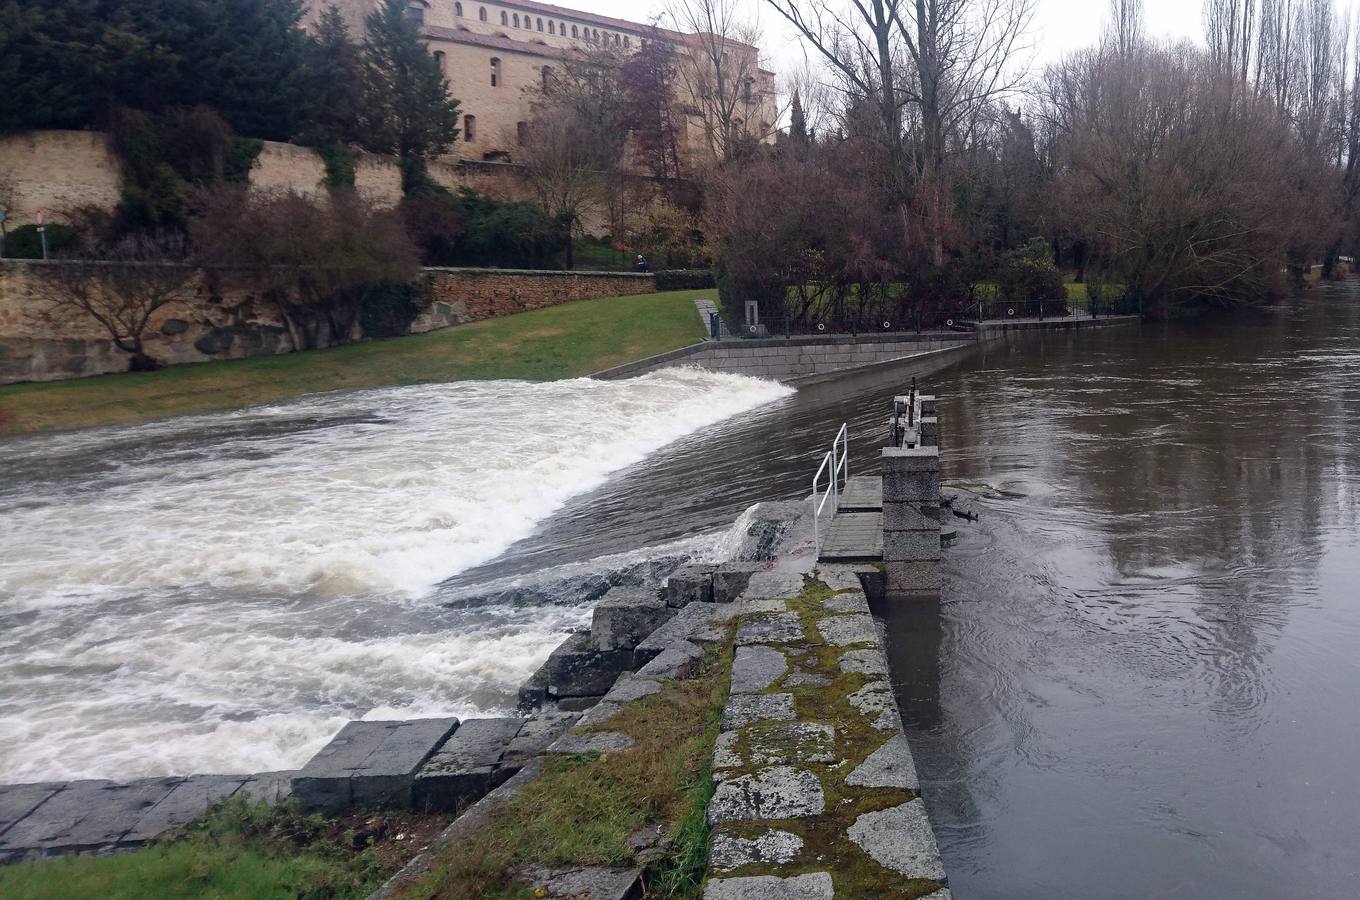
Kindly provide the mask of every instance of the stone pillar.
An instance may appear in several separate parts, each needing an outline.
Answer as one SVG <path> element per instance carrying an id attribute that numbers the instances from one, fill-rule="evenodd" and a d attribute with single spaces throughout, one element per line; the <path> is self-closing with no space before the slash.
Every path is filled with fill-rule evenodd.
<path id="1" fill-rule="evenodd" d="M 884 555 L 887 595 L 934 594 L 940 590 L 939 562 L 942 557 L 939 521 L 931 516 L 938 510 L 940 495 L 939 446 L 891 447 L 882 450 Z"/>

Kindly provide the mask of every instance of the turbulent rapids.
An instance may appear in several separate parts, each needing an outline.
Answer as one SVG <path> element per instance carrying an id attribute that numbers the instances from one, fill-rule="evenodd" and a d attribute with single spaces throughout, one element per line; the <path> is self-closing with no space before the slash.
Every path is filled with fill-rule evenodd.
<path id="1" fill-rule="evenodd" d="M 347 718 L 477 713 L 505 708 L 518 684 L 561 639 L 561 632 L 586 622 L 590 606 L 541 591 L 473 591 L 482 601 L 444 602 L 438 583 L 498 557 L 570 501 L 672 441 L 792 393 L 775 383 L 690 370 L 672 370 L 624 382 L 464 383 L 325 395 L 294 403 L 154 424 L 0 443 L 0 781 L 280 769 L 305 761 Z M 722 553 L 719 533 L 601 560 L 594 571 L 634 568 L 647 559 Z M 591 565 L 579 566 L 563 578 L 590 576 Z"/>

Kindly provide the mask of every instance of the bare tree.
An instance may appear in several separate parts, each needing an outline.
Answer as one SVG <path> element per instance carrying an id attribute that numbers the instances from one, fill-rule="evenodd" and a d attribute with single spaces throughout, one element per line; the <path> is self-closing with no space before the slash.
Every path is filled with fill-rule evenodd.
<path id="1" fill-rule="evenodd" d="M 709 153 L 719 159 L 732 159 L 747 141 L 764 139 L 775 126 L 776 115 L 768 123 L 761 120 L 761 111 L 766 99 L 763 93 L 758 46 L 760 35 L 758 24 L 744 16 L 741 0 L 673 0 L 667 14 L 680 35 L 677 70 L 688 101 L 697 110 L 700 127 Z"/>
<path id="2" fill-rule="evenodd" d="M 566 269 L 574 268 L 572 239 L 579 230 L 583 219 L 591 210 L 605 203 L 608 195 L 606 176 L 597 136 L 583 127 L 583 123 L 568 110 L 547 109 L 540 112 L 526 128 L 516 156 L 539 204 L 557 224 L 566 239 Z"/>
<path id="3" fill-rule="evenodd" d="M 1109 0 L 1109 14 L 1104 41 L 1114 52 L 1122 56 L 1130 56 L 1145 40 L 1144 9 L 1143 0 Z"/>
<path id="4" fill-rule="evenodd" d="M 250 192 L 227 185 L 202 196 L 198 215 L 189 224 L 197 254 L 212 278 L 250 290 L 275 309 L 285 325 L 295 350 L 345 343 L 353 338 L 365 288 L 384 281 L 410 281 L 418 271 L 418 254 L 395 210 L 378 210 L 352 192 L 335 192 L 326 199 L 315 199 L 292 192 Z"/>
<path id="5" fill-rule="evenodd" d="M 767 0 L 844 79 L 848 90 L 878 108 L 888 176 L 905 189 L 906 150 L 904 109 L 914 111 L 914 208 L 921 219 L 928 259 L 937 266 L 944 262 L 949 190 L 946 162 L 951 145 L 965 146 L 972 140 L 991 106 L 1018 88 L 1026 74 L 1023 41 L 1033 17 L 1034 0 L 849 0 L 849 7 L 832 8 L 817 0 Z"/>
<path id="6" fill-rule="evenodd" d="M 45 304 L 36 317 L 46 324 L 65 325 L 84 319 L 93 319 L 107 334 L 117 348 L 130 355 L 129 368 L 133 371 L 152 371 L 161 367 L 146 351 L 144 334 L 153 316 L 163 308 L 189 299 L 196 271 L 186 263 L 186 243 L 180 235 L 145 233 L 124 238 L 111 245 L 99 248 L 98 259 L 63 260 L 44 267 L 33 292 Z"/>

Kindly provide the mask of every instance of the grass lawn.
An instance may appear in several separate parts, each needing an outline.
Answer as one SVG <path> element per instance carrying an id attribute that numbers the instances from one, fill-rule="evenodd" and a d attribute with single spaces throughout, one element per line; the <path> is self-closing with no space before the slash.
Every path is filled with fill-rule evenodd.
<path id="1" fill-rule="evenodd" d="M 57 382 L 0 386 L 0 433 L 18 433 L 132 422 L 275 402 L 314 392 L 461 380 L 514 379 L 541 381 L 575 377 L 687 345 L 701 339 L 703 330 L 692 300 L 715 291 L 672 292 L 580 301 L 423 334 L 301 353 L 175 366 L 152 373 L 128 373 Z"/>

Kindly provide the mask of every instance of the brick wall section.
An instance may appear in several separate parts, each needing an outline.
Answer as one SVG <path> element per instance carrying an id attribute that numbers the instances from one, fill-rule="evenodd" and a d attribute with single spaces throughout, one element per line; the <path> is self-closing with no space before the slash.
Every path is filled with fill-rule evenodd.
<path id="1" fill-rule="evenodd" d="M 127 355 L 115 349 L 96 323 L 83 317 L 55 329 L 38 318 L 43 301 L 33 288 L 46 270 L 61 264 L 9 260 L 0 265 L 0 383 L 58 380 L 127 370 Z M 577 300 L 655 292 L 651 275 L 478 269 L 430 269 L 426 271 L 431 303 L 411 325 L 412 334 Z M 248 293 L 215 296 L 200 285 L 190 301 L 163 308 L 153 317 L 145 334 L 149 355 L 167 365 L 292 352 L 291 341 L 270 307 L 255 303 Z"/>

